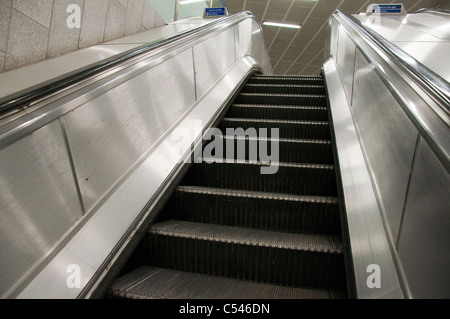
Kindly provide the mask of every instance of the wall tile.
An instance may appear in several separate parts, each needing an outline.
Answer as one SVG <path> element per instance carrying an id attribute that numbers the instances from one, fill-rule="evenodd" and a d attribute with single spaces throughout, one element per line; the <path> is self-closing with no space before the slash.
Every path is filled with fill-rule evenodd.
<path id="1" fill-rule="evenodd" d="M 144 4 L 144 0 L 131 0 L 128 4 L 127 15 L 126 20 L 125 31 L 125 35 L 129 35 L 134 34 L 140 31 L 140 29 L 142 22 L 143 10 Z"/>
<path id="2" fill-rule="evenodd" d="M 155 25 L 156 15 L 156 11 L 153 6 L 148 2 L 150 1 L 145 1 L 144 4 L 142 21 L 142 25 L 147 29 L 153 29 Z"/>
<path id="3" fill-rule="evenodd" d="M 114 0 L 110 0 L 109 3 L 105 31 L 104 41 L 108 41 L 122 37 L 124 35 L 125 27 L 126 15 L 126 11 L 118 1 Z"/>
<path id="4" fill-rule="evenodd" d="M 80 35 L 80 29 L 76 28 L 71 29 L 67 25 L 67 18 L 70 16 L 67 12 L 67 7 L 72 4 L 80 6 L 82 13 L 83 11 L 84 0 L 54 0 L 53 12 L 52 17 L 49 40 L 48 46 L 47 57 L 52 57 L 77 49 Z"/>
<path id="5" fill-rule="evenodd" d="M 0 72 L 2 72 L 4 68 L 5 57 L 5 53 L 1 51 L 0 52 Z"/>
<path id="6" fill-rule="evenodd" d="M 80 37 L 79 47 L 82 48 L 93 45 L 102 43 L 104 38 L 105 30 L 106 19 L 108 10 L 108 0 L 85 0 L 85 3 L 83 12 L 82 25 Z"/>
<path id="7" fill-rule="evenodd" d="M 99 44 L 133 34 L 165 25 L 165 21 L 161 17 L 147 0 L 12 0 L 0 0 L 0 72 L 5 71 L 31 63 L 63 54 L 77 49 Z M 78 4 L 82 10 L 81 29 L 70 29 L 67 25 L 67 19 L 69 15 L 66 8 L 71 4 Z"/>
<path id="8" fill-rule="evenodd" d="M 11 11 L 11 4 L 7 5 L 6 3 L 1 2 L 0 5 L 0 50 L 5 52 L 6 50 L 7 41 L 9 28 Z"/>
<path id="9" fill-rule="evenodd" d="M 7 50 L 5 64 L 5 70 L 20 66 L 29 63 L 40 60 L 45 58 L 48 40 L 49 30 L 40 24 L 25 16 L 16 10 L 12 10 Z"/>
<path id="10" fill-rule="evenodd" d="M 166 25 L 166 23 L 162 17 L 158 14 L 156 14 L 155 23 L 155 28 L 160 27 Z"/>
<path id="11" fill-rule="evenodd" d="M 28 17 L 32 19 L 47 28 L 50 28 L 51 16 L 52 12 L 53 0 L 41 0 L 37 1 L 23 0 L 13 0 L 12 4 L 13 8 L 19 11 Z"/>
<path id="12" fill-rule="evenodd" d="M 128 2 L 130 0 L 118 0 L 119 4 L 126 10 L 127 10 Z M 134 1 L 136 0 L 132 0 L 130 1 Z"/>

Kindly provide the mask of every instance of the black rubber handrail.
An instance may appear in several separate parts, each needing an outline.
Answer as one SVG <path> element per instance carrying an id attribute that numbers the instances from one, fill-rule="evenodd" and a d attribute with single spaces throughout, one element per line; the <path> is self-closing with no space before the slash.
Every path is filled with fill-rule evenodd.
<path id="1" fill-rule="evenodd" d="M 204 25 L 199 26 L 169 37 L 147 44 L 138 47 L 79 69 L 48 81 L 1 98 L 0 99 L 0 116 L 6 113 L 25 108 L 34 102 L 78 83 L 106 71 L 118 66 L 125 62 L 156 49 L 175 42 L 180 39 L 212 28 L 222 23 L 234 20 L 240 20 L 254 15 L 250 12 L 242 12 L 229 16 L 220 18 Z"/>

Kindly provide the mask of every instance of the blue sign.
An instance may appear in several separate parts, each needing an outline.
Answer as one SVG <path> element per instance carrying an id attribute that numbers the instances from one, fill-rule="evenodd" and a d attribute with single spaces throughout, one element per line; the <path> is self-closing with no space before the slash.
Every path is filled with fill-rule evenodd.
<path id="1" fill-rule="evenodd" d="M 398 13 L 398 14 L 402 13 L 402 5 L 400 4 L 396 4 L 386 5 L 378 4 L 380 5 L 375 5 L 374 4 L 372 13 L 389 13 L 394 14 Z"/>
<path id="2" fill-rule="evenodd" d="M 224 16 L 226 15 L 226 11 L 224 7 L 220 8 L 205 8 L 205 16 L 207 17 Z"/>

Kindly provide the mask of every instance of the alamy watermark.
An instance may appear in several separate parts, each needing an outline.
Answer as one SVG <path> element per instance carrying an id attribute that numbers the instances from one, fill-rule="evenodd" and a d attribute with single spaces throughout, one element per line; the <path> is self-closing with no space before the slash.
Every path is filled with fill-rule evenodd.
<path id="1" fill-rule="evenodd" d="M 206 164 L 220 163 L 243 162 L 257 164 L 261 165 L 261 174 L 266 175 L 276 174 L 279 169 L 279 128 L 272 128 L 269 136 L 269 129 L 265 128 L 249 128 L 245 130 L 242 128 L 226 128 L 224 132 L 217 128 L 210 128 L 203 133 L 202 139 L 206 144 L 204 148 L 194 148 L 193 160 L 191 156 L 182 157 L 191 150 L 192 144 L 194 137 L 199 135 L 202 131 L 203 124 L 202 121 L 194 121 L 194 130 L 186 128 L 176 128 L 171 135 L 171 139 L 174 143 L 171 152 L 171 158 L 173 162 L 183 161 L 185 163 L 208 163 Z"/>
<path id="2" fill-rule="evenodd" d="M 71 4 L 67 7 L 66 12 L 69 14 L 66 21 L 67 27 L 71 29 L 80 29 L 81 27 L 81 9 L 79 5 L 75 4 Z"/>
<path id="3" fill-rule="evenodd" d="M 66 272 L 69 273 L 69 274 L 66 280 L 66 284 L 69 289 L 80 289 L 81 287 L 81 267 L 76 264 L 72 264 L 66 267 Z"/>
<path id="4" fill-rule="evenodd" d="M 367 273 L 370 273 L 366 281 L 366 284 L 369 289 L 376 289 L 374 288 L 380 289 L 381 287 L 381 269 L 379 265 L 375 264 L 372 264 L 367 267 Z"/>

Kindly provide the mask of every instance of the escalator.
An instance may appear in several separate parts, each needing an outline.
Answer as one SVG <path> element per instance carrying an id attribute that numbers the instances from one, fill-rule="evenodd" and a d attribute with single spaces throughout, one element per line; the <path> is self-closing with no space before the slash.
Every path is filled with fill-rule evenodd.
<path id="1" fill-rule="evenodd" d="M 258 137 L 231 135 L 220 136 L 224 145 L 245 145 L 246 158 L 239 158 L 236 153 L 212 163 L 211 159 L 203 158 L 192 165 L 172 195 L 119 277 L 114 282 L 106 295 L 111 298 L 191 299 L 200 298 L 225 299 L 246 298 L 283 298 L 340 299 L 349 297 L 347 291 L 344 240 L 342 233 L 337 178 L 324 82 L 322 76 L 298 77 L 253 75 L 243 87 L 217 126 L 223 133 L 228 129 L 278 129 L 279 136 Z M 262 141 L 272 146 L 275 138 L 279 146 L 279 161 L 277 174 L 261 174 L 261 168 L 268 165 L 259 158 L 253 161 L 249 157 L 250 149 Z"/>
<path id="2" fill-rule="evenodd" d="M 245 12 L 209 22 L 155 43 L 150 43 L 0 99 L 0 185 L 4 191 L 0 209 L 4 227 L 0 249 L 2 264 L 0 297 L 21 299 L 134 298 L 215 299 L 325 299 L 444 298 L 450 295 L 448 214 L 450 181 L 449 96 L 448 83 L 381 37 L 356 18 L 336 11 L 330 19 L 322 76 L 269 76 L 272 69 L 260 26 L 253 15 Z M 182 152 L 172 134 L 184 131 Z M 210 127 L 216 128 L 215 133 L 199 142 Z M 183 162 L 191 155 L 193 164 Z"/>

